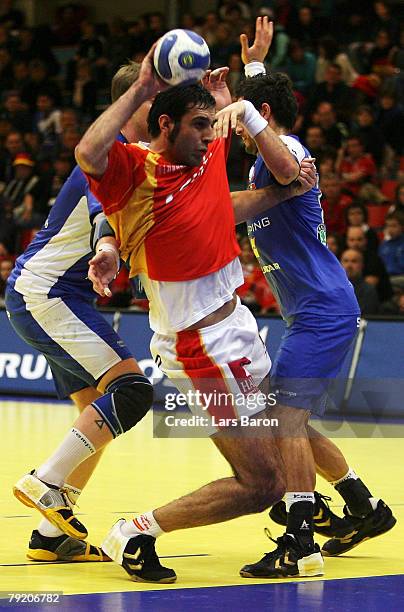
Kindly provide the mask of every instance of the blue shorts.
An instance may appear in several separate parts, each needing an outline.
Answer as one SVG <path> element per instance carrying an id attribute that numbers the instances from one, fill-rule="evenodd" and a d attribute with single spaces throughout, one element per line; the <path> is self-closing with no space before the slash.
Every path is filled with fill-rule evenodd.
<path id="1" fill-rule="evenodd" d="M 311 315 L 298 315 L 283 336 L 270 373 L 272 392 L 276 393 L 279 404 L 305 409 L 319 415 L 323 415 L 327 406 L 327 402 L 330 398 L 337 378 L 356 338 L 359 322 L 359 316 L 354 315 L 335 317 L 322 317 Z"/>
<path id="2" fill-rule="evenodd" d="M 76 297 L 58 297 L 49 299 L 30 297 L 25 297 L 9 287 L 6 293 L 6 307 L 11 324 L 18 335 L 30 345 L 44 355 L 51 369 L 58 397 L 62 399 L 86 387 L 96 387 L 99 380 L 112 366 L 132 356 L 126 345 L 106 321 L 100 312 L 95 309 L 92 303 Z"/>

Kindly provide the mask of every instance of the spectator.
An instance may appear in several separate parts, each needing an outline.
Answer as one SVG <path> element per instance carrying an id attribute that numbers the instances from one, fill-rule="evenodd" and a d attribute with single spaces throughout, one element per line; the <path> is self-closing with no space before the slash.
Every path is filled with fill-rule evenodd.
<path id="1" fill-rule="evenodd" d="M 16 131 L 12 131 L 7 135 L 4 147 L 0 152 L 0 181 L 7 183 L 14 177 L 14 171 L 13 162 L 17 154 L 23 152 L 25 148 L 23 138 L 21 133 Z"/>
<path id="2" fill-rule="evenodd" d="M 31 130 L 32 124 L 32 119 L 30 113 L 25 108 L 21 101 L 18 91 L 11 91 L 5 96 L 4 105 L 3 103 L 4 109 L 1 114 L 1 117 L 7 119 L 11 124 L 13 129 L 23 133 Z"/>
<path id="3" fill-rule="evenodd" d="M 28 86 L 29 80 L 29 70 L 27 61 L 14 61 L 12 66 L 13 70 L 13 90 L 17 91 L 21 95 L 22 90 Z"/>
<path id="4" fill-rule="evenodd" d="M 24 13 L 20 10 L 14 7 L 14 0 L 2 0 L 0 14 L 0 24 L 4 24 L 9 30 L 17 30 L 23 25 L 25 21 L 25 17 Z"/>
<path id="5" fill-rule="evenodd" d="M 13 261 L 11 258 L 0 259 L 0 307 L 4 307 L 5 303 L 5 292 L 7 279 L 9 276 L 14 266 Z"/>
<path id="6" fill-rule="evenodd" d="M 390 213 L 393 212 L 400 212 L 404 214 L 404 184 L 402 184 L 397 186 L 396 192 L 395 201 L 390 208 L 388 212 Z"/>
<path id="7" fill-rule="evenodd" d="M 210 47 L 211 63 L 211 68 L 214 69 L 219 67 L 228 65 L 229 58 L 234 53 L 239 53 L 239 46 L 234 41 L 234 33 L 228 23 L 221 22 L 217 27 L 216 34 L 216 43 Z"/>
<path id="8" fill-rule="evenodd" d="M 356 125 L 353 129 L 352 134 L 359 137 L 364 144 L 365 150 L 370 153 L 378 166 L 382 164 L 384 153 L 384 136 L 379 127 L 375 123 L 375 118 L 373 110 L 369 105 L 360 105 L 357 111 L 356 118 Z"/>
<path id="9" fill-rule="evenodd" d="M 315 51 L 316 43 L 321 31 L 321 24 L 314 14 L 311 8 L 308 4 L 305 4 L 298 9 L 297 19 L 292 21 L 288 28 L 288 32 L 291 37 L 299 41 L 305 50 Z"/>
<path id="10" fill-rule="evenodd" d="M 34 116 L 34 131 L 38 132 L 42 140 L 41 151 L 42 157 L 46 159 L 52 158 L 55 154 L 62 131 L 60 120 L 61 113 L 60 109 L 56 108 L 53 97 L 45 91 L 37 96 L 37 110 Z"/>
<path id="11" fill-rule="evenodd" d="M 34 171 L 34 162 L 27 153 L 22 153 L 16 156 L 14 163 L 16 170 L 16 178 L 7 187 L 4 193 L 4 198 L 13 204 L 13 215 L 16 226 L 20 229 L 32 229 L 41 227 L 46 217 L 46 208 L 43 200 L 45 184 Z"/>
<path id="12" fill-rule="evenodd" d="M 320 177 L 326 174 L 335 174 L 336 170 L 335 168 L 337 156 L 337 150 L 329 145 L 324 146 L 316 163 L 319 170 Z"/>
<path id="13" fill-rule="evenodd" d="M 394 151 L 399 156 L 403 154 L 404 150 L 402 134 L 404 133 L 404 112 L 402 107 L 398 102 L 397 96 L 393 91 L 387 90 L 380 95 L 378 102 L 376 124 L 383 134 L 385 141 Z"/>
<path id="14" fill-rule="evenodd" d="M 355 196 L 360 195 L 360 191 L 363 185 L 374 182 L 376 178 L 377 170 L 374 160 L 371 155 L 365 152 L 363 143 L 358 136 L 350 136 L 347 140 L 344 156 L 339 166 L 339 171 L 343 180 L 343 187 L 349 192 Z"/>
<path id="15" fill-rule="evenodd" d="M 321 83 L 326 80 L 325 76 L 327 68 L 332 64 L 335 64 L 339 66 L 341 70 L 341 78 L 344 83 L 349 86 L 351 85 L 358 75 L 353 67 L 347 53 L 340 52 L 338 43 L 334 37 L 327 35 L 319 39 L 318 52 L 318 56 L 316 66 L 316 82 Z"/>
<path id="16" fill-rule="evenodd" d="M 125 63 L 130 56 L 131 48 L 131 43 L 124 20 L 118 16 L 112 18 L 109 27 L 110 35 L 107 42 L 106 51 L 107 58 L 109 62 L 109 71 L 111 75 L 115 74 L 119 67 Z"/>
<path id="17" fill-rule="evenodd" d="M 80 25 L 82 35 L 80 39 L 76 55 L 68 64 L 67 70 L 66 85 L 68 90 L 73 90 L 75 80 L 77 76 L 77 72 L 78 62 L 82 59 L 87 59 L 92 65 L 95 79 L 101 87 L 106 85 L 107 79 L 107 66 L 108 62 L 105 55 L 103 39 L 97 35 L 95 24 L 88 20 L 84 20 Z"/>
<path id="18" fill-rule="evenodd" d="M 219 22 L 218 14 L 213 11 L 209 11 L 205 16 L 201 31 L 201 34 L 207 43 L 210 49 L 217 41 L 217 37 L 216 35 Z"/>
<path id="19" fill-rule="evenodd" d="M 321 177 L 320 182 L 320 186 L 323 196 L 321 203 L 323 210 L 327 231 L 342 235 L 345 231 L 346 224 L 345 222 L 344 209 L 352 202 L 352 198 L 346 195 L 341 193 L 341 186 L 339 178 L 336 174 L 329 174 Z"/>
<path id="20" fill-rule="evenodd" d="M 328 102 L 321 102 L 317 107 L 317 109 L 313 117 L 313 122 L 321 127 L 323 131 L 326 144 L 336 149 L 340 148 L 343 140 L 347 134 L 346 126 L 342 123 L 337 121 L 335 110 L 332 104 Z"/>
<path id="21" fill-rule="evenodd" d="M 349 248 L 343 252 L 341 259 L 341 263 L 345 270 L 348 278 L 353 285 L 356 297 L 358 301 L 361 312 L 363 316 L 377 314 L 379 310 L 379 301 L 376 289 L 364 279 L 363 274 L 364 267 L 363 254 L 357 249 Z"/>
<path id="22" fill-rule="evenodd" d="M 86 59 L 81 59 L 77 62 L 76 77 L 73 86 L 72 102 L 75 108 L 80 111 L 82 115 L 89 121 L 93 121 L 95 117 L 97 98 L 97 82 L 92 78 L 90 62 Z"/>
<path id="23" fill-rule="evenodd" d="M 46 65 L 41 60 L 32 60 L 29 65 L 29 79 L 25 86 L 21 89 L 21 98 L 23 102 L 27 104 L 32 112 L 35 112 L 38 95 L 45 92 L 51 96 L 58 107 L 61 102 L 61 92 L 59 86 L 49 78 L 49 73 Z"/>
<path id="24" fill-rule="evenodd" d="M 383 262 L 376 252 L 370 250 L 368 247 L 365 233 L 360 227 L 348 227 L 346 235 L 346 244 L 347 248 L 360 250 L 364 257 L 364 264 L 363 275 L 366 282 L 372 285 L 376 288 L 380 303 L 390 300 L 393 294 L 391 283 L 387 271 Z"/>
<path id="25" fill-rule="evenodd" d="M 362 229 L 365 235 L 367 241 L 368 249 L 373 252 L 377 251 L 379 245 L 379 241 L 376 233 L 368 224 L 368 212 L 366 207 L 362 204 L 358 202 L 353 202 L 347 206 L 344 210 L 345 222 L 347 227 L 358 227 Z"/>
<path id="26" fill-rule="evenodd" d="M 377 74 L 381 76 L 389 76 L 393 67 L 391 61 L 392 51 L 393 45 L 391 41 L 389 33 L 385 30 L 380 30 L 376 35 L 375 44 L 369 54 L 368 59 L 369 71 Z"/>
<path id="27" fill-rule="evenodd" d="M 393 212 L 386 215 L 385 226 L 385 233 L 390 237 L 382 242 L 379 248 L 379 254 L 384 263 L 388 273 L 392 278 L 402 276 L 404 282 L 404 215 L 400 212 Z"/>
<path id="28" fill-rule="evenodd" d="M 387 2 L 379 0 L 373 3 L 373 8 L 376 16 L 372 18 L 373 26 L 372 39 L 381 29 L 387 32 L 393 42 L 397 42 L 399 34 L 399 22 L 391 14 L 391 10 L 389 5 Z"/>
<path id="29" fill-rule="evenodd" d="M 14 210 L 21 205 L 27 193 L 30 193 L 35 186 L 39 179 L 39 178 L 34 172 L 34 168 L 35 164 L 31 157 L 26 153 L 18 153 L 15 158 L 13 164 L 15 171 L 15 178 L 8 183 L 3 193 L 3 200 L 11 204 Z"/>
<path id="30" fill-rule="evenodd" d="M 330 233 L 327 232 L 327 246 L 330 251 L 339 259 L 342 251 L 342 245 L 341 236 L 334 232 Z"/>
<path id="31" fill-rule="evenodd" d="M 310 152 L 312 156 L 319 160 L 324 151 L 325 147 L 325 140 L 323 131 L 321 127 L 313 125 L 307 127 L 304 142 Z"/>
<path id="32" fill-rule="evenodd" d="M 31 28 L 25 27 L 20 29 L 18 36 L 18 44 L 15 56 L 20 61 L 29 62 L 34 60 L 38 60 L 42 62 L 46 65 L 49 75 L 54 76 L 59 72 L 59 65 L 48 43 L 47 32 L 39 30 L 35 33 Z"/>
<path id="33" fill-rule="evenodd" d="M 315 65 L 316 61 L 313 53 L 309 51 L 305 51 L 301 43 L 296 39 L 292 39 L 289 44 L 288 55 L 285 62 L 285 70 L 293 82 L 294 88 L 304 96 L 308 96 L 310 92 L 310 89 L 314 83 L 315 75 Z"/>
<path id="34" fill-rule="evenodd" d="M 239 53 L 234 53 L 230 56 L 228 64 L 229 68 L 229 72 L 226 80 L 230 91 L 234 99 L 236 97 L 236 93 L 238 89 L 239 84 L 244 77 L 244 70 L 242 61 Z"/>
<path id="35" fill-rule="evenodd" d="M 13 85 L 13 81 L 12 60 L 11 55 L 9 50 L 5 48 L 0 48 L 0 91 L 4 91 L 10 89 Z"/>
<path id="36" fill-rule="evenodd" d="M 323 82 L 316 84 L 311 93 L 308 105 L 308 112 L 321 102 L 328 102 L 332 104 L 339 119 L 348 121 L 355 102 L 355 98 L 351 88 L 346 85 L 342 80 L 342 69 L 337 63 L 330 63 L 326 69 Z"/>

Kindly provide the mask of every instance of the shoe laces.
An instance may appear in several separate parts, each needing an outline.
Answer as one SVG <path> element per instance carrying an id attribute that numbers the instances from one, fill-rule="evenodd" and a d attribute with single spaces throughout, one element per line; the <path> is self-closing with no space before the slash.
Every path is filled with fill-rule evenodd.
<path id="1" fill-rule="evenodd" d="M 318 492 L 317 491 L 315 497 L 319 498 L 322 502 L 323 501 L 326 506 L 328 510 L 330 510 L 329 503 L 332 499 L 330 496 L 324 495 Z"/>
<path id="2" fill-rule="evenodd" d="M 287 546 L 287 541 L 286 534 L 276 539 L 273 538 L 271 532 L 269 528 L 265 527 L 264 530 L 265 535 L 277 546 L 274 550 L 264 554 L 263 558 L 260 560 L 266 562 L 281 555 L 286 550 Z"/>

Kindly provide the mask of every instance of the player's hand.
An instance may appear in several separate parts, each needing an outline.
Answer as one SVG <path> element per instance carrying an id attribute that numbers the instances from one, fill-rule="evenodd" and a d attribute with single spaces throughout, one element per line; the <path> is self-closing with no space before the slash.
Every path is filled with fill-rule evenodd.
<path id="1" fill-rule="evenodd" d="M 142 62 L 137 82 L 141 84 L 144 89 L 146 95 L 146 99 L 151 99 L 161 91 L 168 88 L 170 86 L 162 80 L 158 75 L 154 67 L 153 57 L 157 45 L 156 41 L 152 46 Z"/>
<path id="2" fill-rule="evenodd" d="M 216 113 L 216 121 L 214 125 L 215 137 L 218 138 L 227 138 L 230 129 L 235 129 L 238 121 L 244 117 L 245 109 L 244 101 L 239 101 L 231 104 Z"/>
<path id="3" fill-rule="evenodd" d="M 116 257 L 112 251 L 99 251 L 89 262 L 88 279 L 92 282 L 94 291 L 103 297 L 111 297 L 112 295 L 108 285 L 113 281 L 119 271 Z"/>
<path id="4" fill-rule="evenodd" d="M 256 22 L 256 28 L 254 41 L 251 47 L 248 46 L 248 38 L 246 34 L 240 34 L 241 52 L 242 63 L 247 64 L 254 61 L 258 61 L 263 63 L 267 55 L 271 45 L 273 36 L 273 22 L 269 21 L 267 16 L 262 17 L 257 17 Z"/>
<path id="5" fill-rule="evenodd" d="M 226 78 L 229 71 L 229 67 L 222 67 L 214 70 L 207 70 L 205 75 L 202 81 L 202 85 L 214 96 L 216 103 L 216 109 L 220 110 L 232 103 L 231 95 L 226 82 Z"/>
<path id="6" fill-rule="evenodd" d="M 293 196 L 297 196 L 302 195 L 307 192 L 311 190 L 316 185 L 318 177 L 317 176 L 317 171 L 314 163 L 316 158 L 306 158 L 302 160 L 299 176 L 295 181 L 292 186 Z"/>

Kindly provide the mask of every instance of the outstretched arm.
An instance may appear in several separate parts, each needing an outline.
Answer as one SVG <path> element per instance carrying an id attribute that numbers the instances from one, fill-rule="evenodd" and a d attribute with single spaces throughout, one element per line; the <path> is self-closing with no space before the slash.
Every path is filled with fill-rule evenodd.
<path id="1" fill-rule="evenodd" d="M 282 186 L 274 184 L 262 189 L 255 190 L 236 192 L 231 193 L 236 224 L 244 222 L 248 219 L 260 214 L 286 200 L 296 196 L 304 194 L 315 186 L 317 179 L 317 175 L 313 158 L 307 158 L 302 161 L 300 172 L 298 179 L 288 186 Z"/>
<path id="2" fill-rule="evenodd" d="M 135 83 L 91 125 L 82 138 L 75 151 L 76 160 L 83 171 L 95 177 L 101 177 L 108 167 L 108 153 L 121 129 L 143 102 L 151 98 L 161 89 L 167 86 L 158 78 L 153 66 L 153 56 L 155 45 L 153 45 L 142 63 L 139 76 Z"/>

